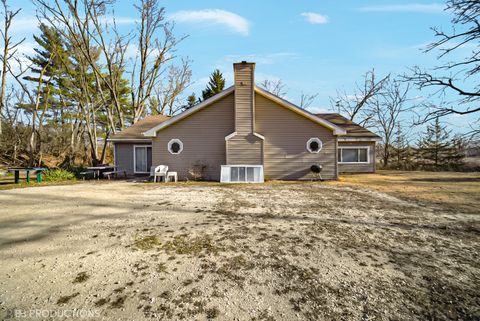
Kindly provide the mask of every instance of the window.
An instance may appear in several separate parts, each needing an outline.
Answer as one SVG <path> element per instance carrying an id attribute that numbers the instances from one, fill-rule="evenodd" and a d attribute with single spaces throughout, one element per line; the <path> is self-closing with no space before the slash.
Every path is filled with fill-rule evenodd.
<path id="1" fill-rule="evenodd" d="M 150 168 L 152 165 L 152 147 L 147 145 L 135 145 L 134 148 L 134 173 L 148 173 L 150 172 Z"/>
<path id="2" fill-rule="evenodd" d="M 307 142 L 306 146 L 307 150 L 311 153 L 319 153 L 321 150 L 323 145 L 321 140 L 320 139 L 315 137 L 316 138 L 310 138 Z"/>
<path id="3" fill-rule="evenodd" d="M 342 147 L 338 149 L 338 162 L 341 163 L 368 163 L 369 161 L 369 147 Z"/>
<path id="4" fill-rule="evenodd" d="M 221 182 L 242 183 L 260 183 L 264 181 L 263 172 L 263 165 L 222 165 L 221 172 Z"/>
<path id="5" fill-rule="evenodd" d="M 180 154 L 183 150 L 183 144 L 181 140 L 179 139 L 173 139 L 169 141 L 168 146 L 168 151 L 172 154 L 177 155 L 175 154 Z"/>

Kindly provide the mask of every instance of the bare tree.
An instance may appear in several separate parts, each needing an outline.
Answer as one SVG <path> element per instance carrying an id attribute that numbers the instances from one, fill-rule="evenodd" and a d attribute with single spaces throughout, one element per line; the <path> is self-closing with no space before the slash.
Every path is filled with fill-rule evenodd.
<path id="1" fill-rule="evenodd" d="M 345 92 L 337 92 L 337 97 L 332 99 L 333 109 L 339 113 L 345 116 L 349 119 L 363 126 L 373 125 L 371 121 L 374 115 L 371 109 L 371 103 L 375 98 L 375 97 L 381 93 L 384 85 L 390 77 L 390 75 L 377 79 L 374 68 L 364 74 L 362 83 L 360 84 L 356 83 L 353 94 L 348 94 Z"/>
<path id="2" fill-rule="evenodd" d="M 50 93 L 50 88 L 49 83 L 52 78 L 44 76 L 47 70 L 54 57 L 55 53 L 53 51 L 47 62 L 40 72 L 35 88 L 32 90 L 22 81 L 25 75 L 31 67 L 24 68 L 20 59 L 16 58 L 20 69 L 18 73 L 14 73 L 11 69 L 9 71 L 15 79 L 29 101 L 26 105 L 27 112 L 31 114 L 31 121 L 30 126 L 31 130 L 28 141 L 29 162 L 29 166 L 32 166 L 36 164 L 40 165 L 41 159 L 37 160 L 36 157 L 40 148 L 38 145 L 42 142 L 38 138 L 40 133 L 44 118 L 48 105 L 48 96 L 43 102 L 43 106 L 41 100 L 44 88 L 47 88 L 47 97 Z"/>
<path id="3" fill-rule="evenodd" d="M 0 32 L 3 42 L 3 47 L 2 54 L 0 58 L 2 61 L 2 74 L 0 88 L 0 135 L 2 132 L 2 112 L 5 107 L 6 92 L 7 80 L 6 76 L 9 69 L 9 60 L 15 55 L 17 51 L 17 47 L 26 39 L 24 38 L 16 43 L 12 42 L 12 38 L 10 34 L 10 30 L 13 20 L 18 14 L 21 10 L 21 9 L 12 12 L 7 4 L 7 0 L 0 0 L 3 7 L 3 13 L 4 17 L 3 22 L 3 29 L 0 30 Z"/>
<path id="4" fill-rule="evenodd" d="M 382 146 L 382 160 L 384 166 L 388 166 L 390 158 L 393 143 L 394 143 L 395 128 L 400 123 L 400 116 L 412 108 L 408 105 L 408 94 L 410 89 L 408 84 L 406 85 L 402 82 L 398 80 L 389 80 L 388 82 L 383 84 L 384 88 L 383 93 L 375 97 L 371 103 L 372 119 L 374 125 L 378 130 L 383 139 Z"/>
<path id="5" fill-rule="evenodd" d="M 115 0 L 65 0 L 61 2 L 57 0 L 33 0 L 37 7 L 39 19 L 50 24 L 60 34 L 66 38 L 69 42 L 85 59 L 92 69 L 96 80 L 98 93 L 104 107 L 109 126 L 109 132 L 115 133 L 117 127 L 123 128 L 124 122 L 118 87 L 121 83 L 121 76 L 125 66 L 125 51 L 128 46 L 128 41 L 117 32 L 115 21 L 107 24 L 105 18 Z M 97 49 L 101 52 L 107 68 L 106 72 L 99 64 Z M 107 43 L 106 36 L 109 32 L 113 34 L 111 40 Z"/>
<path id="6" fill-rule="evenodd" d="M 184 59 L 181 66 L 175 66 L 171 65 L 168 70 L 168 74 L 165 80 L 154 89 L 155 93 L 152 97 L 154 97 L 157 105 L 152 112 L 158 114 L 173 115 L 184 108 L 184 104 L 181 95 L 190 84 L 192 75 L 190 67 L 190 62 L 188 59 Z"/>
<path id="7" fill-rule="evenodd" d="M 2 151 L 0 154 L 0 161 L 4 163 L 17 165 L 19 161 L 20 155 L 24 154 L 24 145 L 23 143 L 26 139 L 25 135 L 27 127 L 20 123 L 20 110 L 15 106 L 24 104 L 25 93 L 17 87 L 10 85 L 9 86 L 5 96 L 5 106 L 3 113 L 3 117 L 6 125 L 3 132 L 0 136 L 0 150 Z"/>
<path id="8" fill-rule="evenodd" d="M 161 7 L 159 0 L 141 0 L 141 4 L 136 7 L 141 16 L 141 20 L 138 26 L 138 46 L 139 54 L 135 62 L 134 69 L 132 73 L 132 86 L 131 97 L 133 113 L 133 123 L 139 120 L 143 115 L 145 111 L 145 107 L 151 96 L 154 89 L 159 86 L 162 79 L 162 75 L 167 69 L 168 62 L 176 58 L 175 53 L 177 44 L 185 38 L 185 36 L 178 39 L 173 35 L 173 31 L 174 25 L 166 20 L 165 15 L 165 8 Z M 162 32 L 163 40 L 156 36 L 157 32 Z M 167 99 L 167 106 L 172 101 L 171 97 Z M 173 84 L 169 84 L 175 87 L 177 86 Z"/>
<path id="9" fill-rule="evenodd" d="M 260 86 L 271 93 L 281 98 L 285 97 L 288 91 L 285 87 L 286 87 L 282 80 L 280 79 L 276 80 L 272 80 L 266 79 L 260 83 Z"/>
<path id="10" fill-rule="evenodd" d="M 319 95 L 318 93 L 314 94 L 307 94 L 303 92 L 301 94 L 299 107 L 300 106 L 303 109 L 308 109 L 313 103 L 318 96 Z"/>
<path id="11" fill-rule="evenodd" d="M 77 62 L 76 71 L 70 74 L 77 82 L 78 90 L 74 94 L 78 108 L 83 117 L 93 163 L 103 163 L 106 153 L 106 145 L 105 143 L 98 159 L 98 139 L 103 136 L 105 141 L 111 133 L 115 133 L 118 128 L 123 128 L 125 124 L 124 110 L 126 109 L 121 99 L 121 88 L 126 85 L 122 75 L 125 68 L 125 53 L 129 43 L 128 36 L 122 36 L 118 33 L 114 19 L 110 22 L 106 13 L 113 13 L 113 0 L 33 0 L 37 7 L 37 15 L 42 22 L 47 23 L 68 41 L 72 55 Z M 102 133 L 98 132 L 98 124 L 105 125 Z M 95 88 L 92 92 L 92 80 L 88 78 L 92 75 Z M 105 116 L 106 123 L 102 122 Z M 99 63 L 104 61 L 104 66 Z M 76 128 L 77 132 L 81 128 Z"/>
<path id="12" fill-rule="evenodd" d="M 452 29 L 449 33 L 437 28 L 433 28 L 435 35 L 438 40 L 428 45 L 424 52 L 426 53 L 438 50 L 438 61 L 447 58 L 449 54 L 456 53 L 463 48 L 471 48 L 470 54 L 454 62 L 450 61 L 444 62 L 432 70 L 425 70 L 417 66 L 412 68 L 412 73 L 403 77 L 407 80 L 412 82 L 420 89 L 433 88 L 432 96 L 448 97 L 451 93 L 459 98 L 451 101 L 444 101 L 440 104 L 426 104 L 418 123 L 424 123 L 437 118 L 451 114 L 466 115 L 480 112 L 480 85 L 478 81 L 478 75 L 480 71 L 480 48 L 478 44 L 480 37 L 480 2 L 476 0 L 448 0 L 446 10 L 453 12 Z M 473 80 L 473 86 L 469 86 L 470 81 L 464 82 L 468 79 Z M 480 132 L 477 126 L 476 133 Z"/>

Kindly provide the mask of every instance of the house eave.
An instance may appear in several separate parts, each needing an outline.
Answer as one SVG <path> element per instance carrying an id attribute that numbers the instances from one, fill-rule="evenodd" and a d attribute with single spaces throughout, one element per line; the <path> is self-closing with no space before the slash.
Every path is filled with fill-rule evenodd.
<path id="1" fill-rule="evenodd" d="M 341 142 L 377 142 L 382 140 L 381 137 L 353 137 L 346 135 L 348 136 L 343 136 L 338 138 L 338 141 Z"/>
<path id="2" fill-rule="evenodd" d="M 107 139 L 107 142 L 115 142 L 113 143 L 120 142 L 130 143 L 141 142 L 145 142 L 150 143 L 152 139 L 148 138 L 113 138 L 111 139 Z"/>

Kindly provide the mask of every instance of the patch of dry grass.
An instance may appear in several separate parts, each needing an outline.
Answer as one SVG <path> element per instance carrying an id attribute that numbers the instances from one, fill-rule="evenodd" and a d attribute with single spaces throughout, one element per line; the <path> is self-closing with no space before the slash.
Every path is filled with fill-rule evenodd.
<path id="1" fill-rule="evenodd" d="M 327 182 L 328 185 L 341 186 L 359 186 L 373 189 L 393 195 L 400 198 L 422 202 L 423 203 L 436 204 L 454 211 L 463 211 L 467 213 L 478 213 L 478 204 L 480 204 L 480 173 L 446 172 L 395 171 L 386 171 L 380 170 L 372 174 L 342 174 L 338 181 L 333 181 Z"/>
<path id="2" fill-rule="evenodd" d="M 13 177 L 8 176 L 6 177 L 0 177 L 0 190 L 8 190 L 22 188 L 36 187 L 49 186 L 55 186 L 70 185 L 82 183 L 80 181 L 70 180 L 72 181 L 50 182 L 45 182 L 37 183 L 35 176 L 31 177 L 31 182 L 27 183 L 25 179 L 21 178 L 20 184 L 15 184 Z"/>

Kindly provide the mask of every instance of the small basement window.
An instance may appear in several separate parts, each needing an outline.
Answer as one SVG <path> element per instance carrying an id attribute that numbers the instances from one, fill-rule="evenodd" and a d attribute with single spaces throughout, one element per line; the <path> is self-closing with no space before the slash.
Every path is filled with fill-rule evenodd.
<path id="1" fill-rule="evenodd" d="M 221 182 L 232 183 L 264 183 L 263 165 L 222 165 L 221 170 Z"/>
<path id="2" fill-rule="evenodd" d="M 340 147 L 338 150 L 338 162 L 341 163 L 369 163 L 369 147 Z"/>
<path id="3" fill-rule="evenodd" d="M 322 141 L 318 138 L 314 137 L 316 138 L 310 138 L 307 142 L 306 146 L 307 150 L 311 153 L 319 153 L 321 150 L 323 146 Z"/>
<path id="4" fill-rule="evenodd" d="M 177 155 L 175 154 L 180 154 L 183 150 L 183 144 L 181 140 L 179 139 L 173 139 L 169 141 L 168 146 L 168 151 L 172 154 Z"/>

